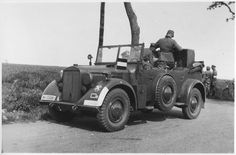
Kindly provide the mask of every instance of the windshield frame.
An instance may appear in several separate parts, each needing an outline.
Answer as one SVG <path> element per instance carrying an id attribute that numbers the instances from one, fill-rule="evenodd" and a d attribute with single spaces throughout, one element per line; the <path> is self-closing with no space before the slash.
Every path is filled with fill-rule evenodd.
<path id="1" fill-rule="evenodd" d="M 117 45 L 100 46 L 98 47 L 96 56 L 96 60 L 94 64 L 97 65 L 116 65 L 118 57 L 119 57 L 120 53 L 120 49 L 123 47 L 131 47 L 140 46 L 141 48 L 140 56 L 138 61 L 134 62 L 127 62 L 130 63 L 137 63 L 141 61 L 143 53 L 144 45 L 144 43 L 140 43 L 142 44 L 137 44 L 131 45 L 132 44 Z M 118 46 L 118 50 L 115 62 L 97 62 L 98 58 L 99 49 L 102 48 L 117 48 Z"/>

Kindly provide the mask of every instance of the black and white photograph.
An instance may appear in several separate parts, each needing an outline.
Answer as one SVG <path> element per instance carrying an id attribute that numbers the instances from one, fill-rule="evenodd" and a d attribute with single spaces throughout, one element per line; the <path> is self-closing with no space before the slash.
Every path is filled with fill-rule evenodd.
<path id="1" fill-rule="evenodd" d="M 0 0 L 0 50 L 1 72 L 1 92 L 2 138 L 1 153 L 158 153 L 234 153 L 234 107 L 235 49 L 235 1 L 178 1 L 174 0 L 162 1 L 143 1 L 139 0 L 125 1 L 120 1 L 42 0 Z"/>

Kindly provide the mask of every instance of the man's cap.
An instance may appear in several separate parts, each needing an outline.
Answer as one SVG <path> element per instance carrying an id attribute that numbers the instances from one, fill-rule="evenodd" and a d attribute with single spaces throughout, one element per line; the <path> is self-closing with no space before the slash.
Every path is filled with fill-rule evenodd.
<path id="1" fill-rule="evenodd" d="M 205 68 L 208 70 L 210 70 L 210 67 L 208 66 Z"/>
<path id="2" fill-rule="evenodd" d="M 213 67 L 217 67 L 214 65 L 210 66 Z"/>
<path id="3" fill-rule="evenodd" d="M 171 36 L 169 35 L 174 36 L 174 31 L 172 30 L 168 30 L 166 36 Z"/>

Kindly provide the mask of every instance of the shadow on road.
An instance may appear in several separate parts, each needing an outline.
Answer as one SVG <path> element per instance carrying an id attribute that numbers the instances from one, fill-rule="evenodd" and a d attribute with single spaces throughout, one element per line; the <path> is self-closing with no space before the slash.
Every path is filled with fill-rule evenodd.
<path id="1" fill-rule="evenodd" d="M 179 110 L 172 110 L 169 112 L 162 112 L 157 110 L 153 110 L 155 111 L 149 113 L 135 112 L 131 113 L 129 120 L 127 124 L 129 126 L 143 124 L 149 122 L 147 121 L 155 122 L 159 122 L 164 121 L 167 119 L 184 119 L 184 118 L 181 111 Z M 74 128 L 78 128 L 86 130 L 93 131 L 104 132 L 104 130 L 100 127 L 99 123 L 96 119 L 95 117 L 83 116 L 84 115 L 79 115 L 69 122 L 57 122 L 53 120 L 49 119 L 48 121 L 52 123 L 55 123 L 65 125 Z"/>
<path id="2" fill-rule="evenodd" d="M 177 110 L 172 110 L 169 112 L 162 112 L 157 110 L 153 110 L 155 111 L 147 113 L 138 112 L 132 113 L 130 117 L 127 125 L 134 125 L 146 123 L 148 122 L 146 121 L 159 122 L 163 121 L 167 119 L 176 119 L 180 118 L 182 119 L 184 118 L 181 111 Z"/>
<path id="3" fill-rule="evenodd" d="M 73 128 L 78 128 L 86 130 L 93 131 L 104 132 L 104 131 L 100 126 L 98 122 L 95 117 L 92 117 L 80 115 L 78 116 L 77 116 L 72 120 L 69 122 L 58 122 L 54 120 L 48 120 L 49 122 L 54 123 L 65 125 Z"/>

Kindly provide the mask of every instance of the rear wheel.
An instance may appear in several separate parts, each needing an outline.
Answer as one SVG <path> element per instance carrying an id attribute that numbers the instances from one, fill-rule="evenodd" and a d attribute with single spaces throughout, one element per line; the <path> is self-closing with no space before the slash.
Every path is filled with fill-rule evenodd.
<path id="1" fill-rule="evenodd" d="M 74 114 L 68 111 L 60 111 L 60 108 L 55 105 L 53 106 L 48 106 L 49 110 L 49 113 L 52 118 L 57 121 L 62 122 L 66 122 L 72 120 L 74 116 Z"/>
<path id="2" fill-rule="evenodd" d="M 189 98 L 187 102 L 187 106 L 183 108 L 182 107 L 182 111 L 183 113 L 185 118 L 189 119 L 193 119 L 197 118 L 200 113 L 202 106 L 203 102 L 202 97 L 200 92 L 197 88 L 193 88 L 190 93 L 190 94 Z"/>
<path id="3" fill-rule="evenodd" d="M 156 88 L 156 95 L 155 99 L 156 103 L 155 106 L 160 110 L 166 112 L 164 111 L 168 111 L 172 109 L 176 100 L 177 92 L 177 87 L 175 82 L 173 78 L 169 76 L 165 76 L 161 78 Z"/>
<path id="4" fill-rule="evenodd" d="M 115 131 L 123 129 L 128 120 L 130 113 L 130 101 L 128 96 L 126 92 L 123 90 L 119 88 L 117 88 L 115 89 L 110 91 L 105 98 L 103 103 L 97 115 L 98 120 L 102 127 L 107 131 Z"/>

